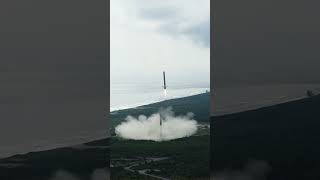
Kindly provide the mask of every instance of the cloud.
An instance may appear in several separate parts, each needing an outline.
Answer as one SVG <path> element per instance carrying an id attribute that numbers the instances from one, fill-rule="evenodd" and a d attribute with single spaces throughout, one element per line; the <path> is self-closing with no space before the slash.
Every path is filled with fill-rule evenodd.
<path id="1" fill-rule="evenodd" d="M 203 0 L 197 1 L 197 5 L 193 3 L 195 2 L 187 1 L 174 0 L 176 1 L 167 2 L 167 1 L 159 3 L 159 1 L 151 6 L 144 7 L 140 10 L 139 14 L 143 19 L 158 23 L 158 27 L 155 28 L 160 32 L 165 33 L 174 37 L 185 36 L 188 38 L 193 40 L 200 45 L 205 45 L 206 48 L 210 47 L 210 0 Z"/>
<path id="2" fill-rule="evenodd" d="M 205 20 L 207 21 L 202 22 L 197 25 L 190 28 L 185 31 L 184 33 L 190 35 L 192 39 L 193 39 L 198 43 L 204 45 L 206 47 L 210 47 L 210 19 Z"/>
<path id="3" fill-rule="evenodd" d="M 142 9 L 140 13 L 140 16 L 145 18 L 147 19 L 159 21 L 166 21 L 171 20 L 169 19 L 175 16 L 176 16 L 176 11 L 173 10 L 175 9 L 165 8 L 144 8 L 146 9 Z"/>
<path id="4" fill-rule="evenodd" d="M 210 67 L 209 27 L 210 13 L 209 0 L 190 1 L 188 0 L 165 0 L 161 1 L 157 0 L 134 0 L 130 1 L 120 0 L 111 0 L 111 27 L 110 31 L 111 59 L 111 83 L 114 81 L 128 81 L 134 74 L 136 82 L 141 81 L 149 81 L 159 78 L 159 72 L 165 69 L 171 76 L 170 80 L 177 80 L 186 79 L 190 82 L 206 81 L 209 85 Z"/>

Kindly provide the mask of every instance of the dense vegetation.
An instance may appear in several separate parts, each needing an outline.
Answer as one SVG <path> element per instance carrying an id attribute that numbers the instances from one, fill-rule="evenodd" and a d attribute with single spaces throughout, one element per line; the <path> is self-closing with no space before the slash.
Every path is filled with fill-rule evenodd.
<path id="1" fill-rule="evenodd" d="M 159 175 L 160 175 L 174 179 L 196 179 L 202 177 L 209 177 L 210 168 L 209 170 L 210 156 L 209 143 L 210 139 L 209 136 L 191 136 L 193 137 L 179 139 L 172 141 L 161 142 L 145 141 L 121 140 L 114 137 L 111 141 L 111 159 L 115 158 L 150 157 L 169 157 L 169 159 L 164 161 L 153 163 L 146 168 L 150 168 L 154 167 L 162 171 Z M 126 176 L 131 177 L 131 175 L 134 177 L 138 175 L 126 172 L 122 169 L 111 169 L 112 177 L 116 179 L 121 179 Z M 142 165 L 141 169 L 145 168 Z"/>

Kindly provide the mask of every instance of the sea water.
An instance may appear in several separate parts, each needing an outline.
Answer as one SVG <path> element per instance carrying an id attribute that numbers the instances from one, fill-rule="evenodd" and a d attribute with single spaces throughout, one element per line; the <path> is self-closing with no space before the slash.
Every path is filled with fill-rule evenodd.
<path id="1" fill-rule="evenodd" d="M 306 92 L 308 90 L 312 90 L 316 94 L 320 94 L 320 84 L 292 84 L 275 84 L 253 85 L 248 85 L 225 87 L 214 87 L 213 91 L 211 111 L 211 115 L 217 116 L 251 110 L 260 108 L 291 101 L 296 100 L 302 99 L 307 97 Z"/>
<path id="2" fill-rule="evenodd" d="M 204 93 L 210 90 L 209 85 L 203 84 L 197 84 L 179 83 L 179 82 L 168 85 L 166 96 L 163 88 L 160 83 L 155 83 L 149 82 L 151 83 L 114 83 L 110 85 L 110 112 L 123 109 L 132 108 L 144 105 L 162 101 L 170 99 L 185 97 L 198 94 Z"/>

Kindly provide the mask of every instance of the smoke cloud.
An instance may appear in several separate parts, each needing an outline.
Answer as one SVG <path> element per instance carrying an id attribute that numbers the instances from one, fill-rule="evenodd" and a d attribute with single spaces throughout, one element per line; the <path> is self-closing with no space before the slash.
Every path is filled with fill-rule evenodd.
<path id="1" fill-rule="evenodd" d="M 50 180 L 87 180 L 85 179 L 80 177 L 72 173 L 62 170 L 58 170 L 53 176 Z M 106 169 L 96 169 L 92 174 L 90 178 L 90 180 L 109 180 L 109 171 Z"/>
<path id="2" fill-rule="evenodd" d="M 60 170 L 58 171 L 57 171 L 53 177 L 52 176 L 51 180 L 80 180 L 80 178 L 73 174 L 66 171 Z"/>
<path id="3" fill-rule="evenodd" d="M 91 180 L 108 180 L 110 176 L 109 173 L 110 172 L 105 169 L 98 169 L 94 171 L 91 177 Z"/>
<path id="4" fill-rule="evenodd" d="M 174 112 L 173 112 L 171 107 L 164 109 L 160 109 L 160 111 L 148 117 L 144 115 L 141 115 L 137 118 L 130 116 L 127 117 L 126 120 L 119 125 L 115 128 L 115 133 L 120 137 L 125 139 L 142 140 L 162 141 L 166 141 L 185 137 L 189 137 L 197 132 L 197 121 L 193 119 L 194 114 L 190 112 L 185 115 L 181 116 L 175 116 Z M 162 126 L 160 126 L 160 119 L 162 119 Z"/>
<path id="5" fill-rule="evenodd" d="M 229 170 L 227 170 L 223 172 L 217 173 L 212 176 L 212 180 L 264 180 L 266 179 L 268 174 L 271 170 L 271 168 L 266 162 L 262 161 L 254 160 L 250 160 L 246 166 L 241 170 L 227 171 Z"/>

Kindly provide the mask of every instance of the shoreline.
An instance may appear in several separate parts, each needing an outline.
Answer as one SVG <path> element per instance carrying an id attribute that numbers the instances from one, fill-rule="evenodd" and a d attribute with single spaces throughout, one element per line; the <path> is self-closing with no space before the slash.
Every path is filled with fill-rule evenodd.
<path id="1" fill-rule="evenodd" d="M 217 115 L 211 115 L 211 118 L 221 118 L 228 117 L 241 114 L 255 112 L 260 111 L 264 111 L 262 110 L 273 108 L 280 107 L 285 105 L 289 105 L 293 103 L 301 103 L 301 102 L 309 100 L 309 99 L 320 98 L 320 94 L 317 94 L 312 97 L 308 97 L 306 96 L 302 97 L 298 97 L 287 101 L 283 101 L 278 103 L 273 104 L 260 107 L 255 108 L 253 109 L 249 109 L 242 111 L 227 114 Z"/>
<path id="2" fill-rule="evenodd" d="M 97 137 L 95 138 L 94 138 L 87 140 L 83 142 L 65 143 L 65 145 L 60 145 L 64 143 L 55 143 L 54 145 L 50 145 L 44 146 L 40 148 L 36 148 L 33 150 L 23 152 L 11 153 L 5 153 L 9 155 L 0 156 L 0 161 L 3 160 L 11 158 L 17 156 L 25 156 L 31 153 L 39 153 L 48 151 L 57 150 L 65 148 L 72 148 L 78 146 L 84 145 L 87 144 L 101 141 L 107 139 L 111 138 L 109 137 Z M 71 137 L 70 139 L 72 139 Z M 66 141 L 68 141 L 67 139 Z"/>
<path id="3" fill-rule="evenodd" d="M 236 110 L 228 110 L 229 112 L 224 111 L 220 112 L 212 113 L 211 111 L 211 117 L 216 117 L 227 116 L 237 114 L 239 113 L 253 111 L 261 109 L 278 105 L 286 103 L 288 103 L 305 99 L 309 98 L 306 96 L 300 96 L 302 97 L 291 98 L 293 99 L 288 99 L 281 101 L 274 102 L 269 104 L 254 104 L 249 106 L 243 107 L 238 107 L 238 109 Z"/>
<path id="4" fill-rule="evenodd" d="M 188 97 L 202 94 L 206 93 L 206 91 L 210 92 L 210 88 L 201 88 L 205 91 L 201 92 L 198 92 L 187 95 L 177 96 L 170 97 L 168 98 L 163 97 L 162 99 L 154 100 L 146 102 L 133 104 L 131 105 L 126 105 L 115 107 L 110 107 L 109 112 L 112 113 L 119 111 L 133 109 L 145 106 L 151 105 L 156 103 L 160 103 L 169 100 L 178 99 Z"/>
<path id="5" fill-rule="evenodd" d="M 276 178 L 287 179 L 317 179 L 319 176 L 316 170 L 320 162 L 318 138 L 320 134 L 319 129 L 320 125 L 319 120 L 320 114 L 318 110 L 320 102 L 320 95 L 316 95 L 310 97 L 279 104 L 244 112 L 216 117 L 211 117 L 211 131 L 214 130 L 215 135 L 211 137 L 211 142 L 218 142 L 214 145 L 215 151 L 212 161 L 219 165 L 210 170 L 214 173 L 219 173 L 232 166 L 235 172 L 251 164 L 249 160 L 257 160 L 267 165 L 269 170 L 267 178 L 272 179 Z M 293 175 L 292 172 L 298 172 Z"/>
<path id="6" fill-rule="evenodd" d="M 257 109 L 274 105 L 292 101 L 302 99 L 306 97 L 306 91 L 309 90 L 314 91 L 315 95 L 320 94 L 320 84 L 269 84 L 265 85 L 238 86 L 230 87 L 225 87 L 215 88 L 212 93 L 211 100 L 214 105 L 211 109 L 211 116 L 217 116 L 237 113 L 240 112 Z"/>
<path id="7" fill-rule="evenodd" d="M 60 142 L 54 143 L 53 145 L 49 143 L 48 144 L 50 145 L 45 145 L 40 148 L 36 145 L 40 146 L 36 143 L 33 143 L 35 147 L 34 150 L 27 151 L 14 153 L 3 153 L 9 155 L 2 156 L 1 155 L 0 160 L 7 159 L 16 156 L 24 156 L 29 154 L 30 153 L 35 153 L 47 151 L 56 150 L 66 148 L 70 148 L 88 143 L 94 142 L 110 138 L 103 135 L 101 134 L 103 133 L 97 133 L 101 135 L 91 138 L 89 138 L 86 140 L 82 142 L 80 140 L 73 143 L 70 141 L 75 138 L 68 138 L 67 140 L 63 140 Z M 124 111 L 128 111 L 136 109 L 144 109 L 148 107 L 146 106 L 151 106 L 155 105 L 159 103 L 163 103 L 167 101 L 177 101 L 182 100 L 186 98 L 191 98 L 195 96 L 203 95 L 211 92 L 209 91 L 207 92 L 197 93 L 192 95 L 167 99 L 165 100 L 146 104 L 132 108 L 123 109 L 111 112 L 109 113 L 114 113 Z M 201 124 L 204 122 L 199 122 L 197 123 Z M 108 129 L 106 126 L 106 130 Z M 72 143 L 67 143 L 70 142 Z"/>
<path id="8" fill-rule="evenodd" d="M 19 154 L 2 159 L 0 159 L 0 179 L 7 179 L 18 180 L 22 179 L 45 180 L 49 180 L 58 178 L 67 179 L 71 177 L 78 177 L 75 179 L 87 179 L 90 177 L 105 178 L 109 176 L 109 168 L 107 165 L 109 161 L 110 146 L 109 145 L 109 138 L 93 141 L 68 147 L 58 148 L 43 151 L 31 152 L 24 154 Z"/>

